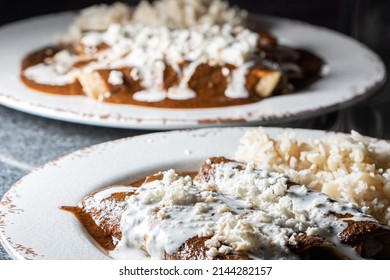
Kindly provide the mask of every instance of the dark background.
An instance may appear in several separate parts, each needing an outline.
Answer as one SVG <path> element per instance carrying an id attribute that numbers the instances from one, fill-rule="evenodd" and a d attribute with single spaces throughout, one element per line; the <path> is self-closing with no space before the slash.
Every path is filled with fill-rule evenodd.
<path id="1" fill-rule="evenodd" d="M 231 3 L 254 13 L 261 13 L 306 21 L 313 24 L 326 27 L 346 34 L 362 42 L 379 54 L 388 68 L 390 64 L 390 0 L 261 0 L 230 0 Z M 363 102 L 348 109 L 336 112 L 308 122 L 301 122 L 295 126 L 302 127 L 346 131 L 353 129 L 365 134 L 390 139 L 390 102 L 388 97 L 390 93 L 390 86 L 388 82 L 378 92 Z M 50 1 L 45 0 L 23 1 L 12 1 L 7 1 L 7 6 L 0 7 L 0 25 L 29 17 L 69 10 L 77 10 L 97 3 L 112 3 L 116 1 L 98 1 L 94 0 Z M 134 0 L 121 1 L 135 5 L 140 1 Z M 292 126 L 294 124 L 285 124 Z"/>
<path id="2" fill-rule="evenodd" d="M 252 12 L 271 14 L 285 17 L 296 18 L 335 29 L 339 30 L 345 28 L 344 18 L 339 15 L 347 13 L 344 9 L 353 8 L 355 0 L 330 0 L 324 1 L 302 0 L 262 0 L 258 1 L 252 0 L 245 0 L 237 1 L 230 0 L 231 3 Z M 6 9 L 4 6 L 0 9 L 0 24 L 26 18 L 28 17 L 69 10 L 77 10 L 94 4 L 103 3 L 111 4 L 116 0 L 106 1 L 89 0 L 55 1 L 42 0 L 26 1 L 11 1 L 7 3 Z M 121 0 L 134 6 L 141 1 L 137 0 Z"/>

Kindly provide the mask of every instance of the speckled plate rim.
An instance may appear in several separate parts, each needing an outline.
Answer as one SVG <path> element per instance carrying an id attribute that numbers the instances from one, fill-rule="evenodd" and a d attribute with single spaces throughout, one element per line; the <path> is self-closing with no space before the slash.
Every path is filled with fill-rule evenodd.
<path id="1" fill-rule="evenodd" d="M 97 190 L 110 185 L 132 180 L 137 180 L 158 171 L 174 168 L 178 170 L 196 170 L 205 159 L 212 156 L 223 156 L 232 158 L 239 144 L 239 140 L 245 132 L 255 127 L 226 127 L 224 128 L 208 128 L 155 133 L 121 139 L 100 144 L 80 150 L 50 162 L 36 169 L 15 183 L 4 196 L 0 202 L 0 239 L 11 256 L 16 259 L 109 259 L 94 243 L 84 231 L 76 219 L 70 214 L 58 209 L 63 205 L 75 205 L 84 197 Z M 316 139 L 326 136 L 329 132 L 313 130 L 282 128 L 265 128 L 266 132 L 273 137 L 287 131 L 294 134 L 302 139 Z M 383 140 L 375 140 L 374 145 L 390 148 L 390 143 Z"/>
<path id="2" fill-rule="evenodd" d="M 3 59 L 0 65 L 0 104 L 25 112 L 53 119 L 85 124 L 110 127 L 159 130 L 216 126 L 249 125 L 258 124 L 267 125 L 314 116 L 348 106 L 365 98 L 384 83 L 386 76 L 384 64 L 376 54 L 357 41 L 331 30 L 297 21 L 261 15 L 251 15 L 251 21 L 253 26 L 263 26 L 280 39 L 281 43 L 310 50 L 325 58 L 329 72 L 324 79 L 319 80 L 310 87 L 298 93 L 270 98 L 253 104 L 221 108 L 201 109 L 156 109 L 126 105 L 104 104 L 79 96 L 58 96 L 36 92 L 28 89 L 21 84 L 18 77 L 19 63 L 25 54 L 35 49 L 55 43 L 56 34 L 64 32 L 75 15 L 73 11 L 36 17 L 0 27 L 0 37 L 2 44 Z"/>

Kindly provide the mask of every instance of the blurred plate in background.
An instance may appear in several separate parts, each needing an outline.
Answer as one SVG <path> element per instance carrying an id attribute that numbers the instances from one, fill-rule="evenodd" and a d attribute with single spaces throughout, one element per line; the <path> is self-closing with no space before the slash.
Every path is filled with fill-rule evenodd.
<path id="1" fill-rule="evenodd" d="M 69 12 L 33 18 L 10 24 L 0 28 L 0 39 L 2 43 L 2 62 L 0 66 L 0 104 L 28 113 L 54 119 L 78 123 L 110 127 L 144 129 L 173 129 L 212 126 L 241 125 L 270 125 L 315 116 L 348 106 L 361 100 L 377 89 L 384 82 L 386 74 L 384 65 L 378 56 L 362 44 L 346 36 L 331 30 L 292 20 L 260 15 L 251 15 L 251 24 L 257 28 L 263 29 L 275 35 L 282 44 L 312 51 L 324 59 L 329 70 L 326 76 L 305 89 L 293 94 L 273 97 L 252 104 L 221 108 L 199 109 L 160 109 L 102 103 L 80 96 L 60 96 L 36 92 L 28 89 L 19 80 L 19 69 L 22 58 L 35 49 L 54 44 L 56 35 L 65 31 L 76 14 Z"/>

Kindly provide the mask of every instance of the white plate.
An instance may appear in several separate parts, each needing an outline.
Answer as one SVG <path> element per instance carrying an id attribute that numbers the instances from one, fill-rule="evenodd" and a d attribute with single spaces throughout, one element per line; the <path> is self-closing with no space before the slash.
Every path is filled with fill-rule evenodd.
<path id="1" fill-rule="evenodd" d="M 172 129 L 207 126 L 247 124 L 268 124 L 317 115 L 349 105 L 362 99 L 380 86 L 385 78 L 385 67 L 379 57 L 359 42 L 333 31 L 296 21 L 266 16 L 253 16 L 254 26 L 261 26 L 278 37 L 283 44 L 310 50 L 322 57 L 328 64 L 329 74 L 306 89 L 294 94 L 270 98 L 253 104 L 222 108 L 202 109 L 156 109 L 114 104 L 104 104 L 79 96 L 58 96 L 36 92 L 28 89 L 19 82 L 18 75 L 21 60 L 28 53 L 35 49 L 55 43 L 55 35 L 65 31 L 74 17 L 74 13 L 67 12 L 29 19 L 0 28 L 2 60 L 0 64 L 0 103 L 11 108 L 45 117 L 72 122 L 102 126 L 143 129 Z"/>
<path id="2" fill-rule="evenodd" d="M 235 151 L 244 132 L 251 128 L 235 127 L 237 128 L 219 128 L 179 131 L 151 134 L 118 140 L 105 143 L 81 150 L 59 159 L 48 163 L 34 171 L 20 180 L 8 191 L 0 202 L 0 236 L 5 248 L 14 259 L 109 259 L 95 244 L 84 231 L 78 221 L 70 213 L 59 210 L 60 205 L 76 205 L 80 200 L 94 191 L 113 184 L 135 181 L 155 172 L 172 168 L 179 170 L 197 170 L 205 159 L 212 156 L 224 156 L 232 158 Z M 322 137 L 327 133 L 323 131 L 295 129 L 295 134 L 305 139 Z M 266 132 L 274 137 L 287 129 L 277 128 L 266 128 Z M 377 145 L 390 145 L 384 141 L 378 141 Z"/>

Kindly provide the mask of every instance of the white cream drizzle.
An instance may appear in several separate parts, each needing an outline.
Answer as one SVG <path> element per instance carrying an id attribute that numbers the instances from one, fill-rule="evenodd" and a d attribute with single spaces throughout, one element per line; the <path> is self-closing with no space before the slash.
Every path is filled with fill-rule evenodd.
<path id="1" fill-rule="evenodd" d="M 117 193 L 121 193 L 132 192 L 136 190 L 136 188 L 128 186 L 113 186 L 106 189 L 102 190 L 98 192 L 93 195 L 93 199 L 98 203 L 99 203 L 105 199 L 109 198 L 112 194 Z"/>
<path id="2" fill-rule="evenodd" d="M 237 68 L 232 71 L 231 77 L 227 78 L 231 80 L 228 84 L 227 87 L 225 91 L 225 95 L 230 98 L 245 98 L 249 97 L 249 94 L 247 89 L 246 88 L 246 76 L 248 72 L 248 71 L 254 64 L 255 63 L 248 62 Z"/>
<path id="3" fill-rule="evenodd" d="M 192 62 L 186 67 L 185 67 L 183 72 L 176 72 L 181 75 L 180 78 L 180 82 L 178 86 L 174 86 L 170 88 L 169 89 L 167 95 L 168 99 L 181 100 L 190 99 L 196 97 L 196 93 L 191 89 L 188 87 L 188 83 L 195 72 L 198 66 L 205 62 L 201 59 Z"/>
<path id="4" fill-rule="evenodd" d="M 179 67 L 177 74 L 179 75 L 180 83 L 178 86 L 174 86 L 170 87 L 167 91 L 163 89 L 163 72 L 164 70 L 162 64 L 160 67 L 156 66 L 152 71 L 144 73 L 143 78 L 143 86 L 147 89 L 137 92 L 133 95 L 133 99 L 138 101 L 155 102 L 163 100 L 167 98 L 175 100 L 185 100 L 197 97 L 196 96 L 196 93 L 191 89 L 187 86 L 189 81 L 199 65 L 203 63 L 203 60 L 198 60 L 191 63 L 181 71 Z M 154 74 L 154 78 L 148 75 L 150 74 Z"/>
<path id="5" fill-rule="evenodd" d="M 69 84 L 75 81 L 75 77 L 74 72 L 63 73 L 59 73 L 55 68 L 42 63 L 35 65 L 28 68 L 22 73 L 26 78 L 35 82 L 39 84 L 58 86 Z"/>
<path id="6" fill-rule="evenodd" d="M 58 86 L 69 84 L 75 81 L 76 70 L 72 69 L 72 65 L 76 62 L 76 57 L 70 54 L 66 49 L 57 53 L 51 58 L 47 58 L 45 62 L 34 65 L 24 70 L 23 74 L 26 78 L 35 82 L 39 84 L 54 85 L 60 85 Z"/>
<path id="7" fill-rule="evenodd" d="M 164 100 L 166 97 L 166 93 L 160 90 L 155 91 L 145 90 L 144 90 L 136 92 L 133 96 L 133 99 L 138 101 L 149 102 L 156 102 Z"/>
<path id="8" fill-rule="evenodd" d="M 164 82 L 163 75 L 165 68 L 164 62 L 160 61 L 156 61 L 150 69 L 145 67 L 140 69 L 140 73 L 143 78 L 141 84 L 145 89 L 137 92 L 133 95 L 133 99 L 140 101 L 153 102 L 157 102 L 165 99 L 167 94 L 163 89 L 163 84 Z"/>
<path id="9" fill-rule="evenodd" d="M 168 90 L 167 94 L 167 98 L 174 100 L 184 100 L 191 99 L 196 97 L 196 93 L 192 90 L 188 88 L 184 88 L 172 87 Z"/>

